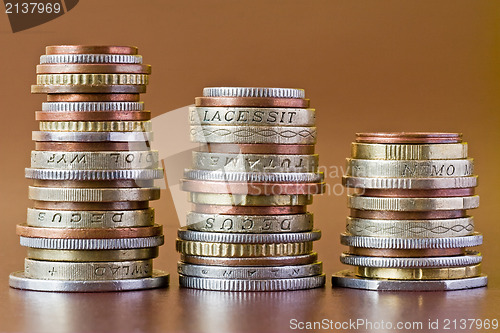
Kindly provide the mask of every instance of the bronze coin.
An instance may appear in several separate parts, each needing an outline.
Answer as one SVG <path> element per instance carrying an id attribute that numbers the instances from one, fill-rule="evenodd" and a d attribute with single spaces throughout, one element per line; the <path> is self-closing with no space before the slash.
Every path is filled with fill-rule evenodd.
<path id="1" fill-rule="evenodd" d="M 137 47 L 129 46 L 103 46 L 81 45 L 55 45 L 51 46 L 46 46 L 46 55 L 57 54 L 114 54 L 133 55 L 137 55 L 138 51 Z"/>
<path id="2" fill-rule="evenodd" d="M 115 228 L 90 228 L 84 229 L 62 228 L 52 228 L 32 227 L 25 224 L 16 225 L 16 231 L 17 235 L 25 237 L 42 238 L 73 239 L 88 239 L 129 238 L 150 237 L 162 235 L 162 226 L 157 224 L 151 227 L 137 227 Z"/>
<path id="3" fill-rule="evenodd" d="M 302 265 L 311 264 L 317 261 L 317 253 L 310 253 L 312 254 L 284 257 L 274 257 L 252 258 L 236 258 L 214 257 L 207 257 L 188 255 L 181 254 L 181 261 L 187 263 L 201 265 L 224 266 L 274 266 L 297 265 Z"/>
<path id="4" fill-rule="evenodd" d="M 31 85 L 31 93 L 52 94 L 100 94 L 98 93 L 107 94 L 138 94 L 146 92 L 146 85 L 103 85 L 99 86 L 89 85 Z"/>
<path id="5" fill-rule="evenodd" d="M 99 210 L 128 210 L 145 209 L 149 208 L 149 201 L 139 201 L 117 202 L 104 202 L 98 203 L 76 202 L 58 202 L 40 201 L 34 200 L 33 203 L 34 208 L 38 209 L 61 210 L 88 210 L 92 211 Z"/>
<path id="6" fill-rule="evenodd" d="M 139 151 L 150 150 L 149 142 L 136 143 L 130 142 L 131 143 L 125 142 L 35 142 L 35 149 L 41 151 L 61 151 L 72 152 L 85 151 L 89 152 L 102 151 Z"/>
<path id="7" fill-rule="evenodd" d="M 57 94 L 47 94 L 47 102 L 137 102 L 141 99 L 139 94 Z"/>
<path id="8" fill-rule="evenodd" d="M 458 143 L 462 142 L 462 133 L 417 132 L 395 132 L 391 133 L 385 132 L 380 132 L 378 133 L 357 133 L 356 142 L 367 143 L 406 144 L 418 144 L 431 143 L 435 144 L 442 143 Z"/>
<path id="9" fill-rule="evenodd" d="M 220 153 L 249 154 L 262 154 L 295 155 L 293 154 L 302 155 L 314 154 L 315 149 L 315 145 L 291 145 L 269 144 L 223 144 L 210 143 L 212 144 L 200 145 L 199 151 L 206 152 Z"/>

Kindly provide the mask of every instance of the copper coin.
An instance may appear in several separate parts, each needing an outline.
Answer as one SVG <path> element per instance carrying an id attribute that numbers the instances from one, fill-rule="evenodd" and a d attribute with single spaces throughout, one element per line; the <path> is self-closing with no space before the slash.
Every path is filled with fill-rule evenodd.
<path id="1" fill-rule="evenodd" d="M 137 55 L 138 51 L 137 47 L 129 46 L 104 46 L 82 45 L 55 45 L 51 46 L 46 46 L 46 55 L 57 54 L 116 54 L 133 55 Z"/>
<path id="2" fill-rule="evenodd" d="M 212 144 L 200 145 L 199 151 L 203 151 L 216 153 L 251 154 L 265 154 L 302 155 L 314 154 L 315 149 L 315 145 L 290 145 L 268 144 L 220 144 L 210 143 Z"/>
<path id="3" fill-rule="evenodd" d="M 420 249 L 416 250 L 392 249 L 372 249 L 349 247 L 349 253 L 355 255 L 363 256 L 386 257 L 431 257 L 450 256 L 461 255 L 465 254 L 465 248 L 438 249 Z"/>
<path id="4" fill-rule="evenodd" d="M 442 143 L 458 143 L 462 142 L 462 135 L 461 133 L 417 132 L 395 132 L 391 133 L 385 132 L 381 132 L 377 133 L 357 133 L 356 142 L 367 143 L 407 144 Z"/>
<path id="5" fill-rule="evenodd" d="M 187 263 L 201 265 L 224 266 L 274 266 L 297 265 L 302 265 L 311 264 L 317 261 L 317 252 L 305 255 L 284 257 L 274 257 L 252 258 L 236 258 L 214 257 L 207 257 L 187 255 L 181 254 L 181 261 Z"/>
<path id="6" fill-rule="evenodd" d="M 133 64 L 43 64 L 41 65 L 37 65 L 36 70 L 36 74 L 47 74 L 70 73 L 85 73 L 108 74 L 120 73 L 147 74 L 151 74 L 151 65 Z"/>
<path id="7" fill-rule="evenodd" d="M 104 85 L 100 86 L 86 85 L 31 85 L 31 93 L 56 94 L 88 94 L 86 93 L 93 94 L 99 93 L 108 94 L 112 93 L 115 94 L 138 94 L 146 92 L 146 85 Z"/>
<path id="8" fill-rule="evenodd" d="M 211 214 L 243 215 L 279 215 L 302 214 L 306 212 L 306 206 L 238 206 L 229 206 L 209 205 L 193 204 L 193 211 L 198 213 Z"/>
<path id="9" fill-rule="evenodd" d="M 142 181 L 132 180 L 87 180 L 83 181 L 61 180 L 41 180 L 37 179 L 33 181 L 33 185 L 39 187 L 66 188 L 126 188 L 149 187 L 153 187 L 153 180 Z"/>
<path id="10" fill-rule="evenodd" d="M 309 99 L 281 98 L 252 97 L 195 97 L 195 103 L 197 107 L 210 107 L 217 106 L 221 107 L 225 106 L 230 107 L 266 107 L 270 108 L 274 107 L 293 108 L 309 108 Z"/>
<path id="11" fill-rule="evenodd" d="M 144 121 L 152 119 L 150 111 L 111 111 L 67 112 L 51 112 L 37 111 L 35 114 L 35 119 L 41 121 Z"/>
<path id="12" fill-rule="evenodd" d="M 33 203 L 34 208 L 38 209 L 61 210 L 88 210 L 92 211 L 99 210 L 128 210 L 145 209 L 149 208 L 149 201 L 139 201 L 117 202 L 89 203 L 83 202 L 79 203 L 67 202 L 58 202 L 38 201 L 34 200 Z"/>
<path id="13" fill-rule="evenodd" d="M 466 210 L 435 211 L 424 211 L 404 212 L 382 211 L 360 210 L 355 209 L 351 209 L 350 217 L 371 219 L 392 220 L 400 220 L 433 219 L 461 218 L 466 216 Z"/>
<path id="14" fill-rule="evenodd" d="M 283 195 L 306 194 L 319 194 L 324 192 L 325 183 L 257 183 L 235 182 L 198 181 L 196 180 L 183 179 L 181 185 L 182 190 L 191 192 L 212 193 L 242 194 L 255 195 Z"/>
<path id="15" fill-rule="evenodd" d="M 458 189 L 389 189 L 362 189 L 363 195 L 373 197 L 413 197 L 417 198 L 434 197 L 449 197 L 472 196 L 475 192 L 475 188 L 460 188 Z"/>
<path id="16" fill-rule="evenodd" d="M 47 94 L 47 102 L 138 102 L 140 99 L 140 94 Z"/>
<path id="17" fill-rule="evenodd" d="M 16 231 L 17 235 L 25 237 L 42 238 L 76 239 L 93 239 L 116 238 L 132 238 L 157 236 L 162 234 L 162 226 L 157 224 L 151 227 L 112 228 L 103 229 L 99 228 L 76 229 L 68 228 L 52 228 L 32 227 L 25 224 L 16 225 Z"/>
<path id="18" fill-rule="evenodd" d="M 62 151 L 71 152 L 86 151 L 90 152 L 99 151 L 136 151 L 149 150 L 149 143 L 147 142 L 140 143 L 114 142 L 46 142 L 35 142 L 35 149 L 41 151 Z"/>

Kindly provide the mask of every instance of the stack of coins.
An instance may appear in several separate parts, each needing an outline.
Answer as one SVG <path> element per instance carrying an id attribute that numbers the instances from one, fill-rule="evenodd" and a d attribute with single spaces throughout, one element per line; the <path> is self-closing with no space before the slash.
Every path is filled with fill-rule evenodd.
<path id="1" fill-rule="evenodd" d="M 40 121 L 40 131 L 32 132 L 37 149 L 31 153 L 31 168 L 26 168 L 26 176 L 35 182 L 29 189 L 29 196 L 34 202 L 33 208 L 28 209 L 27 223 L 18 225 L 17 230 L 22 245 L 29 248 L 24 271 L 11 274 L 10 285 L 14 288 L 51 291 L 101 291 L 132 290 L 160 287 L 168 284 L 168 274 L 152 269 L 152 259 L 158 256 L 158 247 L 163 244 L 162 226 L 154 224 L 154 211 L 149 206 L 149 200 L 159 199 L 160 189 L 153 186 L 154 179 L 162 178 L 162 169 L 158 167 L 158 153 L 149 149 L 151 134 L 150 111 L 144 111 L 143 102 L 139 102 L 139 93 L 145 93 L 151 66 L 142 64 L 142 58 L 135 47 L 112 46 L 64 46 L 48 46 L 37 67 L 37 84 L 32 86 L 32 93 L 47 93 L 47 102 L 43 103 L 42 111 L 36 113 L 36 119 Z"/>
<path id="2" fill-rule="evenodd" d="M 347 219 L 346 232 L 341 235 L 341 244 L 349 246 L 349 251 L 342 254 L 341 262 L 355 267 L 354 272 L 342 271 L 333 276 L 333 285 L 353 288 L 379 290 L 455 290 L 485 286 L 488 278 L 480 273 L 482 256 L 478 253 L 467 249 L 482 244 L 482 236 L 474 230 L 474 219 L 466 214 L 466 210 L 479 207 L 479 199 L 474 190 L 477 185 L 477 176 L 473 175 L 473 160 L 468 158 L 467 143 L 463 142 L 461 134 L 449 133 L 361 133 L 352 145 L 352 158 L 347 160 L 347 174 L 343 179 L 345 186 L 357 189 L 358 193 L 349 196 L 348 204 L 352 214 Z"/>
<path id="3" fill-rule="evenodd" d="M 190 200 L 193 204 L 193 210 L 187 215 L 187 226 L 178 231 L 177 249 L 181 254 L 181 261 L 178 265 L 181 286 L 199 289 L 231 291 L 266 291 L 308 289 L 323 286 L 325 280 L 321 263 L 317 261 L 317 254 L 312 252 L 313 241 L 320 239 L 320 232 L 313 229 L 313 215 L 307 212 L 306 206 L 312 203 L 312 195 L 324 191 L 323 174 L 318 172 L 318 156 L 313 153 L 316 140 L 315 111 L 309 108 L 309 103 L 301 89 L 262 88 L 204 88 L 203 97 L 196 98 L 196 106 L 190 110 L 191 134 L 192 142 L 206 143 L 193 153 L 192 169 L 186 170 L 182 185 L 183 190 L 190 192 Z"/>

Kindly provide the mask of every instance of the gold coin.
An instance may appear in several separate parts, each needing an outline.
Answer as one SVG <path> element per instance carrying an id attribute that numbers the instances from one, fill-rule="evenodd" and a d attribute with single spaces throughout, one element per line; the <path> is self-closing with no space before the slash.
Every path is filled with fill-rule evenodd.
<path id="1" fill-rule="evenodd" d="M 379 268 L 358 266 L 355 270 L 356 275 L 367 278 L 403 280 L 437 280 L 460 279 L 479 276 L 481 273 L 481 264 L 476 265 L 460 267 L 434 268 Z"/>
<path id="2" fill-rule="evenodd" d="M 283 256 L 294 256 L 308 254 L 312 252 L 313 246 L 313 242 L 285 243 L 248 244 L 219 243 L 192 241 L 186 241 L 177 239 L 176 244 L 177 251 L 185 255 L 216 257 L 260 257 Z"/>
<path id="3" fill-rule="evenodd" d="M 148 132 L 152 131 L 152 125 L 150 121 L 53 121 L 47 122 L 41 121 L 39 124 L 40 131 L 72 132 Z"/>
<path id="4" fill-rule="evenodd" d="M 467 158 L 468 154 L 467 149 L 467 143 L 433 144 L 374 144 L 353 142 L 351 148 L 351 157 L 355 159 L 393 160 L 431 160 L 454 159 L 462 159 Z"/>
<path id="5" fill-rule="evenodd" d="M 148 85 L 148 75 L 142 74 L 77 74 L 41 74 L 37 75 L 37 85 L 73 85 L 71 86 L 80 85 L 95 86 L 118 85 Z"/>
<path id="6" fill-rule="evenodd" d="M 102 262 L 138 260 L 152 259 L 158 257 L 158 247 L 154 247 L 152 248 L 131 249 L 121 250 L 57 250 L 33 248 L 27 248 L 27 258 L 31 259 L 51 261 L 91 262 Z"/>

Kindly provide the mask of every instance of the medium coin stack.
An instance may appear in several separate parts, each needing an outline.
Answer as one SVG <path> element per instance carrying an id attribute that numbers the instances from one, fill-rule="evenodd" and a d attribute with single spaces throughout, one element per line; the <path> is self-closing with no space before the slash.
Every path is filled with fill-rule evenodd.
<path id="1" fill-rule="evenodd" d="M 158 247 L 163 244 L 162 227 L 154 223 L 154 211 L 149 206 L 149 200 L 159 199 L 160 189 L 153 186 L 154 179 L 162 178 L 163 169 L 159 168 L 158 153 L 149 149 L 149 142 L 152 136 L 150 114 L 139 100 L 139 94 L 145 92 L 151 65 L 144 65 L 136 47 L 63 45 L 59 46 L 48 46 L 37 67 L 37 84 L 32 86 L 32 93 L 47 94 L 47 102 L 43 103 L 42 111 L 36 113 L 36 119 L 40 121 L 40 131 L 32 132 L 37 149 L 31 153 L 31 167 L 26 169 L 26 177 L 35 181 L 29 189 L 29 196 L 34 202 L 34 207 L 28 209 L 27 223 L 18 225 L 17 230 L 22 246 L 29 248 L 24 270 L 10 275 L 10 287 L 32 290 L 79 292 L 133 290 L 161 287 L 168 285 L 168 274 L 152 269 L 152 259 L 158 256 Z"/>
<path id="2" fill-rule="evenodd" d="M 177 250 L 181 253 L 181 260 L 178 265 L 181 286 L 199 289 L 227 291 L 267 291 L 309 289 L 324 285 L 325 277 L 322 273 L 322 263 L 317 261 L 317 254 L 312 252 L 314 241 L 320 239 L 320 231 L 313 229 L 313 216 L 305 209 L 312 201 L 312 195 L 324 191 L 323 174 L 317 171 L 318 156 L 313 153 L 316 140 L 315 111 L 309 108 L 309 103 L 301 89 L 262 88 L 204 88 L 203 97 L 196 98 L 196 106 L 190 109 L 191 135 L 192 142 L 206 143 L 193 153 L 192 169 L 186 170 L 182 184 L 183 190 L 188 191 L 194 209 L 187 215 L 187 226 L 178 230 Z"/>
<path id="3" fill-rule="evenodd" d="M 357 189 L 358 193 L 349 196 L 348 203 L 351 213 L 347 220 L 346 232 L 341 235 L 341 243 L 349 247 L 349 251 L 341 254 L 341 262 L 355 267 L 354 273 L 348 270 L 335 274 L 332 279 L 334 285 L 353 288 L 377 290 L 453 290 L 480 287 L 487 285 L 487 277 L 481 274 L 481 254 L 467 249 L 482 244 L 482 234 L 475 232 L 473 217 L 467 215 L 466 210 L 479 207 L 479 197 L 474 193 L 478 178 L 473 173 L 473 160 L 468 158 L 467 143 L 462 142 L 462 135 L 454 133 L 360 133 L 352 146 L 351 158 L 347 160 L 347 173 L 343 179 L 345 186 Z"/>

